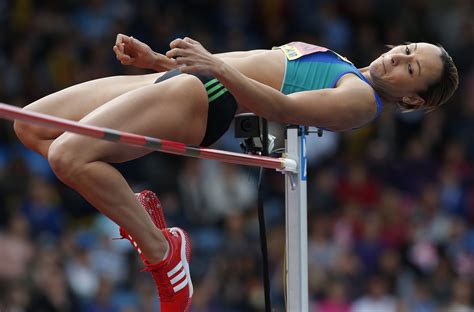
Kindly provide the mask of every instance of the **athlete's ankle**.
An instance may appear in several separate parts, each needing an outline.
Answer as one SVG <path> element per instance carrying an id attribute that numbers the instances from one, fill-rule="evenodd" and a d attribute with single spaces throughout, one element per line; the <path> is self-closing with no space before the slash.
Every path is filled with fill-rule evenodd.
<path id="1" fill-rule="evenodd" d="M 168 242 L 164 237 L 162 241 L 155 241 L 155 243 L 143 252 L 143 254 L 149 265 L 150 264 L 156 264 L 161 262 L 166 259 L 170 252 L 170 246 Z"/>

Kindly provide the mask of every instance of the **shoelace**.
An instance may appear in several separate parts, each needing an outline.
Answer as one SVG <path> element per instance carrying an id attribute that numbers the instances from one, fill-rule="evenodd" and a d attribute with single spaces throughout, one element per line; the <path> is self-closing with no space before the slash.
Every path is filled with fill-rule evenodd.
<path id="1" fill-rule="evenodd" d="M 114 240 L 119 240 L 128 239 L 130 242 L 130 239 L 124 235 L 127 233 L 124 232 L 122 228 L 120 228 L 119 231 L 120 237 L 116 237 L 111 239 Z"/>
<path id="2" fill-rule="evenodd" d="M 115 237 L 111 239 L 114 240 L 120 240 L 127 239 L 132 245 L 136 250 L 138 248 L 135 246 L 136 242 L 135 244 L 134 240 L 127 236 L 128 234 L 120 228 L 120 232 L 119 233 L 120 237 Z"/>
<path id="3" fill-rule="evenodd" d="M 144 261 L 145 261 L 144 255 L 143 254 L 139 249 L 138 245 L 136 243 L 126 232 L 121 229 L 120 230 L 120 237 L 114 238 L 111 239 L 114 240 L 121 240 L 126 239 L 130 242 L 132 246 L 136 251 L 139 255 L 143 262 Z"/>

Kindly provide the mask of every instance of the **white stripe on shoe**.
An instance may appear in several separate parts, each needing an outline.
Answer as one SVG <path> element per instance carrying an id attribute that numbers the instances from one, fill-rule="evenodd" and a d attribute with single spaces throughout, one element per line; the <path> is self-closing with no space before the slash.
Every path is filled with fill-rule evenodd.
<path id="1" fill-rule="evenodd" d="M 174 285 L 178 282 L 184 277 L 185 277 L 185 273 L 186 274 L 184 270 L 182 270 L 179 274 L 170 281 L 172 285 Z"/>
<path id="2" fill-rule="evenodd" d="M 173 287 L 173 289 L 175 293 L 184 288 L 188 283 L 188 278 L 186 275 L 186 271 L 182 262 L 179 262 L 172 270 L 167 273 L 168 277 L 172 278 L 171 277 L 176 274 L 176 276 L 170 280 L 170 282 Z M 176 286 L 174 285 L 179 284 Z"/>
<path id="3" fill-rule="evenodd" d="M 174 270 L 181 264 L 184 268 L 183 272 L 185 273 L 185 279 L 178 285 L 173 288 L 175 292 L 179 291 L 187 285 L 189 285 L 189 298 L 191 298 L 193 294 L 193 286 L 192 284 L 190 272 L 189 265 L 186 255 L 186 247 L 187 242 L 186 241 L 186 237 L 183 231 L 179 228 L 174 227 L 176 228 L 174 228 L 169 229 L 173 232 L 174 231 L 178 233 L 181 239 L 182 244 L 181 245 L 181 259 L 180 264 L 177 265 L 172 271 Z M 174 272 L 176 273 L 179 269 L 178 269 Z"/>
<path id="4" fill-rule="evenodd" d="M 186 277 L 180 284 L 174 287 L 173 288 L 173 289 L 175 293 L 184 288 L 188 283 L 188 279 Z M 190 299 L 192 295 L 191 289 L 192 291 L 192 287 L 189 287 L 190 293 L 190 297 L 189 295 Z"/>
<path id="5" fill-rule="evenodd" d="M 179 271 L 183 267 L 183 263 L 181 262 L 179 262 L 174 268 L 167 273 L 168 277 L 170 277 Z"/>

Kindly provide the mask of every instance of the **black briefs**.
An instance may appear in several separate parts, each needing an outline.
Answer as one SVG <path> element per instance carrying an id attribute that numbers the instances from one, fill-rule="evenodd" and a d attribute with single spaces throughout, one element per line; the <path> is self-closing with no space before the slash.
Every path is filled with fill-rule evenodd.
<path id="1" fill-rule="evenodd" d="M 237 102 L 229 91 L 214 77 L 197 74 L 192 74 L 201 80 L 207 92 L 209 105 L 206 132 L 203 140 L 200 145 L 201 146 L 208 147 L 217 141 L 228 129 L 234 118 L 237 108 Z M 157 79 L 155 83 L 160 82 L 181 74 L 180 69 L 172 69 Z"/>

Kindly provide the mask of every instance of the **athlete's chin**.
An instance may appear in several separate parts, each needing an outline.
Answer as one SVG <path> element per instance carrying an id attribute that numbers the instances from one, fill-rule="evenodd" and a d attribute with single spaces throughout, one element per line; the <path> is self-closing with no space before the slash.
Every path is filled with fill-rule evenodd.
<path id="1" fill-rule="evenodd" d="M 374 61 L 369 66 L 369 71 L 372 78 L 376 78 L 380 79 L 382 77 L 383 73 L 383 68 L 380 68 L 379 64 Z"/>

